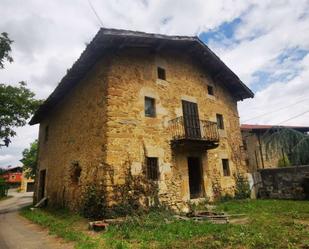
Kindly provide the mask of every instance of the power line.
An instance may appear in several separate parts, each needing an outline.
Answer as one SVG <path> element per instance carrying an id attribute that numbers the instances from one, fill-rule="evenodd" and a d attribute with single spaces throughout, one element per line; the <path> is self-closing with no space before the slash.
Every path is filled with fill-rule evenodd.
<path id="1" fill-rule="evenodd" d="M 286 120 L 282 121 L 279 123 L 277 124 L 282 124 L 283 123 L 291 120 L 298 117 L 303 115 L 309 112 L 309 110 L 308 110 L 304 112 L 294 116 Z"/>
<path id="2" fill-rule="evenodd" d="M 103 27 L 104 26 L 102 21 L 95 9 L 90 0 L 87 0 L 89 5 L 96 17 L 99 23 L 100 27 Z"/>
<path id="3" fill-rule="evenodd" d="M 285 120 L 280 122 L 275 125 L 274 125 L 270 128 L 266 130 L 264 134 L 263 133 L 262 138 L 266 137 L 270 132 L 271 130 L 277 126 L 278 126 L 283 123 L 291 120 L 301 116 L 307 113 L 309 113 L 309 110 L 305 111 L 301 113 L 291 117 Z"/>
<path id="4" fill-rule="evenodd" d="M 272 111 L 259 115 L 256 116 L 245 120 L 242 122 L 246 122 L 250 120 L 265 116 L 272 114 L 275 112 L 277 112 L 287 108 L 295 105 L 305 101 L 309 99 L 309 98 L 308 98 L 301 100 L 292 104 L 282 107 L 278 109 L 276 109 Z"/>

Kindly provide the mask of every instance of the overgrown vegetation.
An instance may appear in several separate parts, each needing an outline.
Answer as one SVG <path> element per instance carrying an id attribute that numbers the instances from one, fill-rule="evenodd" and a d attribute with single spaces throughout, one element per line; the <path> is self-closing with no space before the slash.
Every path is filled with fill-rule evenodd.
<path id="1" fill-rule="evenodd" d="M 89 248 L 181 248 L 209 248 L 213 249 L 230 248 L 252 248 L 256 249 L 272 248 L 276 249 L 289 248 L 309 248 L 309 202 L 299 201 L 267 200 L 235 200 L 217 204 L 217 211 L 224 211 L 230 214 L 245 214 L 248 218 L 245 223 L 220 225 L 216 225 L 205 222 L 184 221 L 176 220 L 170 212 L 166 211 L 152 211 L 144 215 L 131 216 L 125 223 L 117 225 L 111 225 L 107 231 L 94 236 L 86 232 L 87 222 L 81 217 L 64 212 L 43 210 L 37 210 L 33 212 L 28 209 L 23 210 L 23 215 L 33 221 L 49 228 L 51 233 L 59 235 L 67 240 L 76 241 L 76 248 L 84 249 Z"/>
<path id="2" fill-rule="evenodd" d="M 235 199 L 245 199 L 250 198 L 250 196 L 251 192 L 249 183 L 246 176 L 242 174 L 238 173 L 234 175 L 236 183 L 235 186 Z"/>
<path id="3" fill-rule="evenodd" d="M 305 165 L 309 164 L 309 135 L 303 133 L 293 129 L 282 127 L 274 127 L 266 132 L 263 136 L 266 146 L 266 151 L 267 157 L 275 154 L 282 153 L 288 157 L 292 165 Z"/>
<path id="4" fill-rule="evenodd" d="M 37 160 L 38 146 L 38 142 L 36 139 L 34 142 L 30 144 L 30 148 L 28 148 L 24 149 L 22 153 L 23 157 L 20 161 L 23 163 L 23 169 L 25 173 L 26 177 L 35 179 L 34 178 L 37 170 Z"/>
<path id="5" fill-rule="evenodd" d="M 88 186 L 82 206 L 81 210 L 81 214 L 85 217 L 91 219 L 99 219 L 108 216 L 108 212 L 106 202 L 106 195 L 104 189 L 95 185 L 90 185 L 92 186 Z"/>
<path id="6" fill-rule="evenodd" d="M 7 197 L 8 192 L 8 188 L 9 188 L 7 184 L 3 178 L 2 179 L 0 174 L 0 199 L 2 199 L 6 197 Z"/>
<path id="7" fill-rule="evenodd" d="M 291 164 L 289 158 L 285 155 L 278 160 L 278 165 L 276 166 L 281 167 L 286 167 L 291 166 Z"/>
<path id="8" fill-rule="evenodd" d="M 113 168 L 109 165 L 105 164 L 105 173 L 108 172 L 110 173 L 103 178 L 107 181 L 111 181 L 112 188 L 105 185 L 95 184 L 91 184 L 87 187 L 81 207 L 81 213 L 84 217 L 93 219 L 108 218 L 130 215 L 143 212 L 154 207 L 158 208 L 159 207 L 157 182 L 153 181 L 147 179 L 145 165 L 142 166 L 142 174 L 138 175 L 132 175 L 131 170 L 132 161 L 127 160 L 122 167 L 124 171 L 123 176 L 124 183 L 116 184 L 114 180 L 114 175 Z M 113 203 L 108 204 L 108 198 L 112 199 Z"/>

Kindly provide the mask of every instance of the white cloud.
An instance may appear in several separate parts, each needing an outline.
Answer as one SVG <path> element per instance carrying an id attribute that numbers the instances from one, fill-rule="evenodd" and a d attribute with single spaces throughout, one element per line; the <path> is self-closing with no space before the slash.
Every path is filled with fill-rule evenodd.
<path id="1" fill-rule="evenodd" d="M 0 161 L 1 165 L 3 162 L 4 164 L 9 162 L 14 159 L 14 156 L 9 154 L 3 154 L 5 155 L 0 155 Z"/>

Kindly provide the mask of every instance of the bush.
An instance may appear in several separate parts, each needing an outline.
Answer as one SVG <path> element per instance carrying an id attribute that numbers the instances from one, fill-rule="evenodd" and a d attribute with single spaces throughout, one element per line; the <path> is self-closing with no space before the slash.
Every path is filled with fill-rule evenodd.
<path id="1" fill-rule="evenodd" d="M 235 199 L 245 199 L 250 198 L 251 192 L 249 183 L 247 179 L 243 174 L 237 173 L 236 175 L 235 173 L 236 184 L 235 195 Z"/>
<path id="2" fill-rule="evenodd" d="M 225 202 L 230 201 L 234 199 L 234 196 L 233 196 L 229 194 L 224 194 L 226 195 L 222 195 L 220 199 L 220 202 Z"/>
<path id="3" fill-rule="evenodd" d="M 291 166 L 291 164 L 288 157 L 285 155 L 283 157 L 278 160 L 278 162 L 277 166 L 280 167 L 286 167 Z"/>
<path id="4" fill-rule="evenodd" d="M 0 178 L 0 198 L 7 196 L 8 192 L 8 186 L 4 179 L 2 178 Z"/>
<path id="5" fill-rule="evenodd" d="M 107 210 L 106 197 L 105 192 L 99 187 L 95 185 L 89 185 L 86 191 L 81 210 L 81 214 L 85 217 L 91 219 L 100 219 L 107 216 Z"/>

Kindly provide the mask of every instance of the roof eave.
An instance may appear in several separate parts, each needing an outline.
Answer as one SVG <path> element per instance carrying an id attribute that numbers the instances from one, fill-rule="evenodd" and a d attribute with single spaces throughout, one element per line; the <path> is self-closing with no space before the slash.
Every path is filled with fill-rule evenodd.
<path id="1" fill-rule="evenodd" d="M 33 125 L 42 121 L 47 112 L 61 99 L 72 86 L 72 82 L 80 80 L 82 77 L 92 65 L 91 60 L 94 64 L 101 55 L 94 59 L 91 57 L 95 54 L 97 47 L 102 44 L 103 38 L 109 36 L 116 37 L 125 37 L 132 38 L 165 40 L 171 42 L 183 41 L 192 43 L 196 42 L 204 51 L 203 55 L 210 55 L 212 60 L 219 65 L 221 73 L 224 72 L 229 75 L 225 75 L 223 80 L 234 85 L 229 85 L 229 88 L 236 99 L 237 100 L 242 100 L 248 98 L 253 98 L 254 96 L 253 92 L 241 81 L 235 73 L 226 66 L 224 62 L 207 47 L 198 37 L 180 36 L 171 36 L 156 34 L 150 34 L 142 32 L 138 32 L 125 30 L 108 29 L 102 28 L 96 35 L 83 52 L 79 58 L 63 78 L 53 92 L 39 108 L 28 124 Z M 86 62 L 86 69 L 80 71 L 81 63 Z"/>

